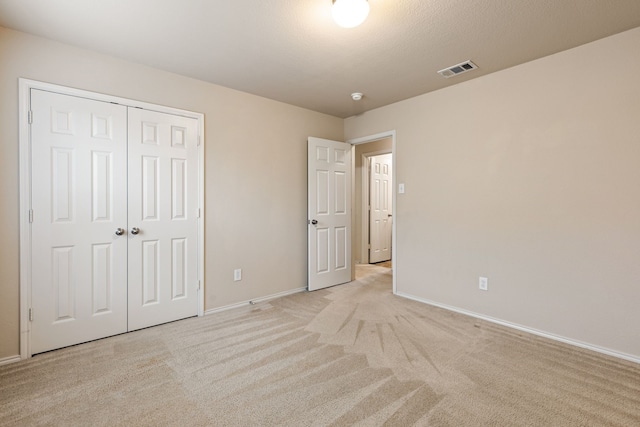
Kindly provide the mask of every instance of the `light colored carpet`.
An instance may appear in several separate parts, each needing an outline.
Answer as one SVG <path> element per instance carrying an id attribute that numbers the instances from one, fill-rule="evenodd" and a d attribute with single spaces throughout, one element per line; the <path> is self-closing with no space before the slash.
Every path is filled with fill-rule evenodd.
<path id="1" fill-rule="evenodd" d="M 379 267 L 393 268 L 392 267 L 392 261 L 390 260 L 388 261 L 381 262 L 377 263 L 372 264 Z"/>
<path id="2" fill-rule="evenodd" d="M 257 305 L 173 323 L 47 353 L 19 363 L 0 367 L 0 426 L 54 425 L 59 426 L 141 425 L 212 426 L 532 426 L 640 426 L 640 365 L 614 359 L 394 296 L 391 292 L 391 269 L 370 265 L 359 267 L 356 282 L 311 293 L 301 293 Z"/>

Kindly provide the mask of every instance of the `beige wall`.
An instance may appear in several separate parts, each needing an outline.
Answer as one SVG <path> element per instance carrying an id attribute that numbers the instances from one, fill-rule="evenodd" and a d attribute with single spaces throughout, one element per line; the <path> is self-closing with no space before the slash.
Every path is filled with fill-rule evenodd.
<path id="1" fill-rule="evenodd" d="M 13 31 L 0 28 L 0 224 L 0 346 L 0 359 L 19 354 L 19 317 L 18 124 L 18 78 L 22 77 L 205 113 L 206 118 L 205 165 L 206 171 L 206 308 L 210 309 L 306 286 L 306 137 L 310 135 L 335 140 L 343 140 L 343 120 L 240 92 L 127 62 Z M 243 281 L 232 282 L 234 268 L 243 268 Z"/>
<path id="2" fill-rule="evenodd" d="M 396 182 L 406 184 L 406 194 L 397 195 L 397 289 L 401 293 L 474 312 L 640 358 L 640 80 L 637 73 L 640 68 L 640 27 L 590 44 L 347 119 L 345 123 L 345 137 L 350 139 L 396 129 Z M 478 291 L 478 276 L 489 278 L 489 292 Z"/>
<path id="3" fill-rule="evenodd" d="M 368 260 L 362 257 L 362 238 L 363 234 L 362 230 L 364 218 L 363 219 L 362 200 L 363 170 L 362 155 L 366 155 L 370 153 L 383 152 L 391 152 L 392 148 L 392 138 L 385 138 L 383 139 L 364 144 L 356 145 L 354 151 L 354 195 L 354 229 L 352 235 L 352 253 L 355 261 L 359 261 L 366 264 Z"/>

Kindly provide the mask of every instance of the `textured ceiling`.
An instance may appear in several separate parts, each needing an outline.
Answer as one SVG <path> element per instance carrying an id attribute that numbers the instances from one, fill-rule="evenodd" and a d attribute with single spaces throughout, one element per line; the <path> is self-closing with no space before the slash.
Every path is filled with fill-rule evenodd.
<path id="1" fill-rule="evenodd" d="M 0 25 L 74 45 L 339 117 L 346 117 L 564 50 L 626 30 L 640 26 L 640 0 L 369 0 L 371 11 L 365 24 L 353 29 L 342 29 L 331 20 L 331 0 L 0 0 Z M 436 71 L 469 59 L 480 69 L 449 79 L 441 78 Z M 351 92 L 363 92 L 365 96 L 359 103 L 350 99 Z"/>

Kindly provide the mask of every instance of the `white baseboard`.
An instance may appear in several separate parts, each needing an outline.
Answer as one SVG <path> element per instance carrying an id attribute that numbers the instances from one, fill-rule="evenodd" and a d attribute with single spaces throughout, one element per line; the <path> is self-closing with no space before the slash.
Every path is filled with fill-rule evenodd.
<path id="1" fill-rule="evenodd" d="M 273 299 L 278 298 L 297 293 L 306 291 L 308 289 L 305 287 L 301 287 L 266 296 L 240 302 L 220 307 L 205 310 L 204 315 L 208 315 L 244 306 L 252 304 L 255 304 Z"/>
<path id="2" fill-rule="evenodd" d="M 574 346 L 593 351 L 610 356 L 640 364 L 640 357 L 586 343 L 579 341 L 521 325 L 462 309 L 404 293 L 399 292 L 395 295 L 437 307 L 497 324 L 546 338 Z"/>
<path id="3" fill-rule="evenodd" d="M 11 356 L 3 358 L 0 358 L 0 365 L 3 365 L 17 362 L 22 360 L 21 356 L 19 355 L 14 355 L 16 356 Z"/>

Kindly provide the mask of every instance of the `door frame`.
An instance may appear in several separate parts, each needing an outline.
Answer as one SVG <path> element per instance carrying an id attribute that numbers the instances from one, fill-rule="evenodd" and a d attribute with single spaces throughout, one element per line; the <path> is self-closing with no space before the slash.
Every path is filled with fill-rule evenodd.
<path id="1" fill-rule="evenodd" d="M 392 154 L 392 166 L 393 164 L 393 155 L 391 150 L 380 150 L 375 152 L 365 153 L 362 154 L 362 186 L 361 190 L 362 206 L 361 210 L 362 214 L 361 223 L 362 221 L 361 240 L 361 252 L 360 257 L 363 262 L 370 263 L 370 249 L 367 247 L 370 242 L 370 221 L 371 214 L 368 208 L 370 199 L 370 188 L 369 184 L 370 178 L 370 166 L 369 161 L 371 157 L 387 154 Z M 393 199 L 392 201 L 392 212 L 393 210 Z M 392 181 L 392 186 L 396 186 L 395 185 Z M 392 171 L 392 179 L 393 177 L 393 169 Z"/>
<path id="2" fill-rule="evenodd" d="M 31 150 L 30 119 L 30 89 L 36 89 L 100 101 L 114 103 L 129 107 L 138 108 L 192 118 L 198 120 L 198 205 L 197 220 L 198 252 L 197 256 L 198 302 L 197 312 L 199 317 L 204 314 L 204 198 L 204 114 L 145 102 L 38 81 L 23 78 L 19 78 L 19 189 L 20 237 L 20 282 L 19 287 L 20 359 L 31 358 L 29 309 L 31 305 L 31 243 L 32 239 L 30 223 L 31 213 Z"/>
<path id="3" fill-rule="evenodd" d="M 396 131 L 392 130 L 372 135 L 350 139 L 346 141 L 352 145 L 352 193 L 354 193 L 355 187 L 355 146 L 387 138 L 391 138 L 392 142 L 391 155 L 392 153 L 392 178 L 393 182 L 392 201 L 392 213 L 393 217 L 392 226 L 392 257 L 393 267 L 392 272 L 393 294 L 397 294 L 397 245 L 396 241 L 397 229 L 397 186 Z M 352 230 L 354 229 L 355 219 L 353 213 L 355 210 L 355 197 L 352 197 Z M 355 274 L 355 255 L 352 249 L 352 275 Z"/>

